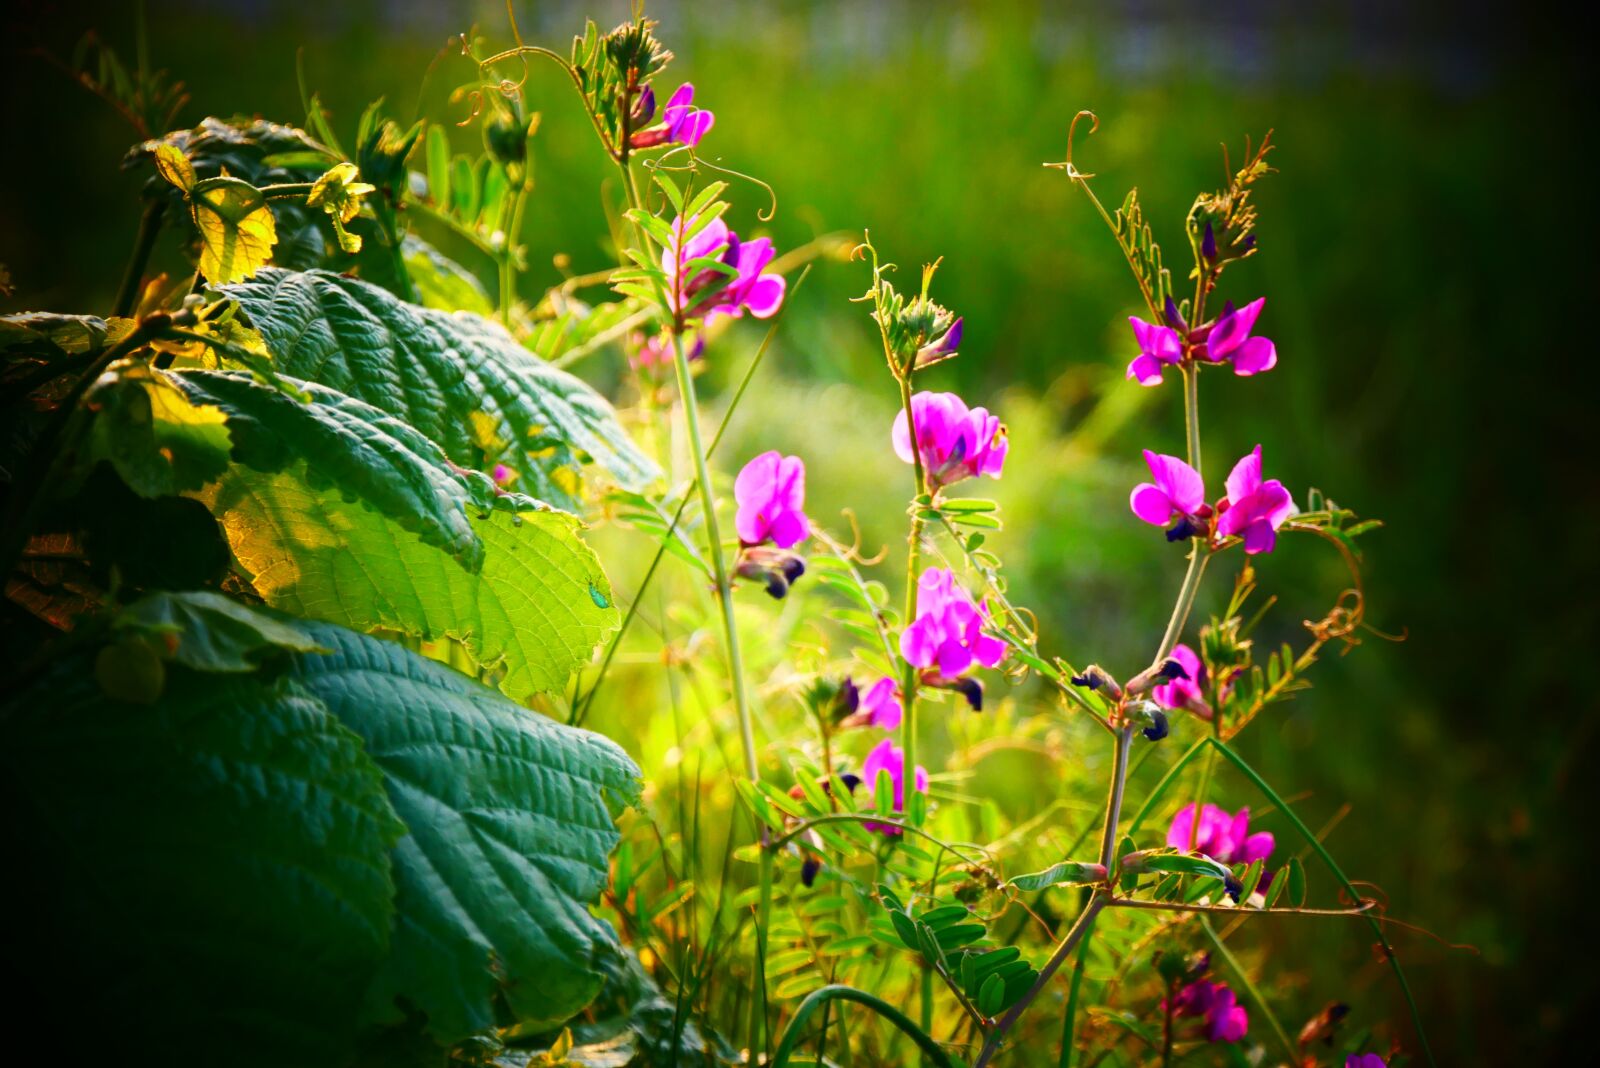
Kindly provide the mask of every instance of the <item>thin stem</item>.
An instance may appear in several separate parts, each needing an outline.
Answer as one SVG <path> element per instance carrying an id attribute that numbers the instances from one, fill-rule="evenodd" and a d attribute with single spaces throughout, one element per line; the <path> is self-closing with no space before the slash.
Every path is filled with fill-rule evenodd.
<path id="1" fill-rule="evenodd" d="M 1105 906 L 1108 899 L 1103 890 L 1097 889 L 1094 893 L 1074 924 L 1040 972 L 1034 986 L 1017 1001 L 995 1024 L 986 1039 L 973 1068 L 985 1068 L 996 1053 L 1005 1033 L 1020 1016 L 1022 1012 L 1044 989 L 1053 975 L 1073 949 L 1092 927 L 1096 916 Z"/>
<path id="2" fill-rule="evenodd" d="M 163 195 L 147 201 L 141 219 L 133 252 L 122 279 L 112 314 L 117 317 L 126 317 L 133 311 L 145 269 L 158 237 L 167 202 Z"/>
<path id="3" fill-rule="evenodd" d="M 1201 453 L 1198 400 L 1198 379 L 1200 375 L 1199 367 L 1191 361 L 1186 361 L 1181 367 L 1184 389 L 1187 458 L 1189 465 L 1197 471 L 1201 471 Z"/>
<path id="4" fill-rule="evenodd" d="M 509 227 L 505 235 L 505 243 L 498 258 L 499 290 L 499 317 L 503 325 L 509 330 L 512 324 L 511 316 L 515 297 L 517 238 L 521 231 L 531 183 L 525 180 L 511 195 L 512 203 Z"/>
<path id="5" fill-rule="evenodd" d="M 934 1040 L 896 1008 L 875 996 L 845 985 L 831 984 L 812 992 L 797 1007 L 782 1036 L 771 1063 L 771 1068 L 785 1068 L 802 1036 L 805 1026 L 814 1012 L 821 1006 L 832 1000 L 849 1000 L 865 1006 L 874 1011 L 916 1042 L 924 1055 L 940 1068 L 954 1068 L 950 1058 Z"/>
<path id="6" fill-rule="evenodd" d="M 1187 569 L 1174 607 L 1153 664 L 1160 665 L 1171 653 L 1181 635 L 1198 591 L 1201 579 L 1211 554 L 1208 548 L 1198 539 L 1193 541 Z"/>
<path id="7" fill-rule="evenodd" d="M 902 731 L 903 769 L 914 787 L 906 792 L 907 810 L 914 793 L 917 739 L 917 669 L 909 660 L 902 657 L 901 691 L 903 704 Z M 920 546 L 924 523 L 914 506 L 911 516 L 908 543 L 907 570 L 903 626 L 910 626 L 915 617 L 920 575 Z M 913 412 L 911 388 L 911 375 L 908 371 L 899 378 L 902 406 L 910 433 L 914 476 L 914 497 L 923 495 L 926 483 Z M 888 350 L 886 333 L 884 339 L 886 354 Z"/>
<path id="8" fill-rule="evenodd" d="M 1064 1015 L 1062 1045 L 1059 1061 L 1059 1068 L 1070 1068 L 1075 1055 L 1075 1032 L 1076 1018 L 1082 980 L 1086 969 L 1086 959 L 1093 932 L 1093 920 L 1091 920 L 1090 927 L 1080 941 L 1074 966 Z"/>

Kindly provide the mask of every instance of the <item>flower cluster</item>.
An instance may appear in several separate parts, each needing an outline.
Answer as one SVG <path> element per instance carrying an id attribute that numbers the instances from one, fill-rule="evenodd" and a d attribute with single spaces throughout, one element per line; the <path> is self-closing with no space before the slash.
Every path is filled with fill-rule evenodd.
<path id="1" fill-rule="evenodd" d="M 1231 1043 L 1241 1041 L 1247 1032 L 1249 1021 L 1247 1010 L 1238 1003 L 1236 993 L 1225 985 L 1200 978 L 1184 986 L 1173 999 L 1172 1010 L 1174 1015 L 1182 1017 L 1202 1017 L 1205 1036 L 1212 1043 Z"/>
<path id="2" fill-rule="evenodd" d="M 1166 368 L 1182 365 L 1185 359 L 1214 364 L 1231 363 L 1236 375 L 1249 376 L 1272 369 L 1276 363 L 1275 345 L 1270 339 L 1253 335 L 1254 326 L 1265 304 L 1263 297 L 1236 310 L 1230 301 L 1225 304 L 1223 314 L 1211 323 L 1188 331 L 1175 304 L 1168 298 L 1164 313 L 1169 325 L 1153 324 L 1135 316 L 1129 319 L 1139 353 L 1128 365 L 1126 377 L 1146 386 L 1160 385 Z"/>
<path id="3" fill-rule="evenodd" d="M 1006 657 L 1007 647 L 1003 641 L 982 631 L 989 618 L 987 604 L 975 602 L 949 569 L 936 567 L 923 572 L 918 584 L 915 620 L 903 631 L 900 641 L 900 652 L 913 667 L 930 670 L 924 681 L 931 685 L 956 689 L 964 694 L 975 709 L 982 709 L 982 685 L 963 677 L 975 663 L 992 669 Z"/>
<path id="4" fill-rule="evenodd" d="M 672 310 L 682 316 L 692 315 L 709 321 L 718 316 L 739 317 L 747 310 L 757 318 L 769 318 L 779 310 L 786 290 L 786 281 L 781 275 L 765 272 L 775 254 L 770 238 L 743 241 L 719 218 L 697 226 L 696 217 L 678 216 L 671 225 L 672 242 L 663 250 L 661 266 L 667 277 L 668 299 Z"/>
<path id="5" fill-rule="evenodd" d="M 1202 475 L 1180 458 L 1145 450 L 1144 456 L 1154 481 L 1137 485 L 1130 494 L 1130 508 L 1137 517 L 1156 526 L 1166 527 L 1169 542 L 1214 535 L 1218 541 L 1239 536 L 1246 554 L 1269 552 L 1275 547 L 1277 530 L 1297 511 L 1290 494 L 1279 480 L 1262 480 L 1262 447 L 1258 445 L 1236 463 L 1226 480 L 1227 494 L 1213 506 L 1207 503 Z"/>
<path id="6" fill-rule="evenodd" d="M 998 418 L 982 407 L 970 408 L 954 393 L 921 392 L 912 397 L 912 415 L 916 425 L 915 453 L 906 413 L 902 410 L 897 416 L 892 431 L 892 443 L 897 456 L 908 464 L 920 457 L 929 491 L 982 475 L 998 478 L 1001 474 L 1008 447 L 1005 427 Z"/>

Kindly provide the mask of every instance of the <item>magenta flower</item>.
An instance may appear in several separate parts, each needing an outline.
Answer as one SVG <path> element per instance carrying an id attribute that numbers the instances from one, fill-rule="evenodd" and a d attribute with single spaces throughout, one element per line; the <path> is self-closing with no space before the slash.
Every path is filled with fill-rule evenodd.
<path id="1" fill-rule="evenodd" d="M 936 668 L 941 679 L 954 680 L 976 663 L 993 668 L 1003 660 L 1007 652 L 1005 642 L 981 631 L 988 618 L 987 605 L 974 602 L 970 594 L 957 583 L 952 572 L 945 568 L 929 568 L 919 579 L 916 619 L 901 633 L 900 648 L 907 661 L 917 668 Z"/>
<path id="2" fill-rule="evenodd" d="M 1198 979 L 1181 989 L 1173 1000 L 1173 1012 L 1179 1016 L 1203 1016 L 1205 1020 L 1205 1032 L 1210 1042 L 1238 1042 L 1248 1031 L 1248 1015 L 1245 1009 L 1237 1003 L 1236 995 L 1229 987 L 1202 979 Z"/>
<path id="3" fill-rule="evenodd" d="M 1148 323 L 1137 317 L 1130 317 L 1130 322 L 1140 354 L 1128 364 L 1126 377 L 1148 387 L 1161 383 L 1165 366 L 1177 366 L 1182 360 L 1182 346 L 1178 333 L 1170 327 Z"/>
<path id="4" fill-rule="evenodd" d="M 1364 1053 L 1362 1054 L 1350 1054 L 1345 1061 L 1345 1068 L 1387 1068 L 1386 1061 L 1376 1053 Z"/>
<path id="5" fill-rule="evenodd" d="M 904 812 L 905 795 L 904 752 L 887 737 L 871 750 L 863 763 L 862 777 L 869 789 L 875 791 L 880 770 L 887 772 L 891 780 L 894 799 L 894 813 Z M 914 790 L 926 794 L 928 787 L 928 779 L 926 769 L 920 765 L 915 767 Z M 878 823 L 867 823 L 867 828 L 888 835 L 897 835 L 901 833 L 900 828 Z"/>
<path id="6" fill-rule="evenodd" d="M 673 93 L 662 113 L 663 123 L 638 130 L 629 138 L 631 147 L 637 149 L 649 148 L 668 143 L 677 143 L 694 147 L 713 126 L 715 119 L 713 112 L 691 106 L 695 92 L 692 83 L 684 83 Z M 653 89 L 647 86 L 641 92 L 630 115 L 633 126 L 647 126 L 654 116 L 656 103 Z"/>
<path id="7" fill-rule="evenodd" d="M 1141 519 L 1156 526 L 1169 527 L 1167 537 L 1170 542 L 1187 539 L 1204 530 L 1211 511 L 1205 500 L 1205 490 L 1201 475 L 1186 462 L 1176 457 L 1144 450 L 1143 454 L 1154 481 L 1137 485 L 1130 495 L 1130 508 Z"/>
<path id="8" fill-rule="evenodd" d="M 1276 841 L 1271 832 L 1249 833 L 1249 810 L 1247 806 L 1231 816 L 1214 804 L 1206 803 L 1200 813 L 1198 838 L 1195 837 L 1195 803 L 1190 803 L 1177 813 L 1170 826 L 1166 841 L 1168 847 L 1187 852 L 1198 852 L 1227 865 L 1247 864 L 1267 858 L 1273 850 Z"/>
<path id="9" fill-rule="evenodd" d="M 1227 497 L 1218 507 L 1217 533 L 1222 537 L 1241 535 L 1246 554 L 1269 552 L 1275 547 L 1277 530 L 1296 510 L 1288 491 L 1279 480 L 1262 481 L 1262 449 L 1259 445 L 1237 463 L 1226 480 Z"/>
<path id="10" fill-rule="evenodd" d="M 880 679 L 861 695 L 859 715 L 864 715 L 866 724 L 886 730 L 895 730 L 900 726 L 903 715 L 903 706 L 898 686 L 892 678 L 886 677 Z"/>
<path id="11" fill-rule="evenodd" d="M 748 547 L 770 541 L 781 549 L 789 549 L 810 535 L 809 521 L 804 513 L 805 473 L 803 461 L 799 457 L 785 456 L 774 450 L 756 456 L 744 466 L 735 481 L 735 497 L 738 507 L 735 525 L 742 543 Z"/>
<path id="12" fill-rule="evenodd" d="M 1252 336 L 1251 332 L 1264 306 L 1265 298 L 1260 298 L 1236 310 L 1230 301 L 1225 305 L 1224 312 L 1207 331 L 1203 345 L 1196 350 L 1196 355 L 1211 362 L 1231 361 L 1237 375 L 1248 376 L 1269 370 L 1276 364 L 1275 344 L 1265 337 Z"/>
<path id="13" fill-rule="evenodd" d="M 510 486 L 518 477 L 516 472 L 508 466 L 502 463 L 497 463 L 492 470 L 491 476 L 497 488 L 504 489 Z"/>
<path id="14" fill-rule="evenodd" d="M 912 397 L 912 412 L 917 428 L 917 448 L 930 490 L 982 475 L 998 478 L 1001 474 L 1008 447 L 1005 426 L 982 407 L 969 409 L 956 394 L 923 391 Z M 912 444 L 904 409 L 896 417 L 892 432 L 892 441 L 895 452 L 904 462 L 913 463 Z"/>
<path id="15" fill-rule="evenodd" d="M 688 237 L 694 221 L 680 216 L 672 224 L 673 243 L 663 252 L 662 267 L 668 278 L 669 300 L 679 313 L 693 309 L 709 321 L 717 315 L 740 317 L 747 308 L 755 317 L 765 319 L 776 313 L 782 303 L 787 283 L 781 275 L 764 273 L 775 254 L 769 238 L 743 242 L 719 217 Z M 698 270 L 690 266 L 693 261 L 712 258 L 737 271 L 734 277 L 710 268 Z M 703 297 L 710 303 L 699 304 Z"/>
<path id="16" fill-rule="evenodd" d="M 1170 657 L 1182 667 L 1187 677 L 1178 677 L 1153 688 L 1150 695 L 1156 703 L 1169 710 L 1196 709 L 1204 707 L 1204 666 L 1198 655 L 1188 645 L 1180 643 L 1173 648 Z"/>

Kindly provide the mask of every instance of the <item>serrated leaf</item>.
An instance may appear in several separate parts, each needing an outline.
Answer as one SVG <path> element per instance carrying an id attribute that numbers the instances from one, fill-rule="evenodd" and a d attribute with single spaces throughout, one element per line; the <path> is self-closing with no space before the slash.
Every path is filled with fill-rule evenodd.
<path id="1" fill-rule="evenodd" d="M 223 473 L 228 465 L 232 442 L 225 412 L 203 401 L 192 400 L 163 375 L 139 360 L 115 364 L 88 395 L 87 401 L 97 414 L 89 436 L 90 456 L 111 462 L 127 486 L 142 496 L 152 498 L 196 490 Z"/>
<path id="2" fill-rule="evenodd" d="M 28 801 L 12 812 L 9 863 L 47 903 L 8 944 L 8 956 L 38 983 L 71 982 L 74 1008 L 115 1029 L 125 1058 L 220 1043 L 235 1063 L 327 1065 L 343 1060 L 354 1040 L 363 993 L 391 949 L 396 911 L 390 851 L 406 831 L 384 792 L 382 775 L 357 738 L 307 686 L 289 678 L 168 671 L 164 694 L 154 705 L 132 706 L 103 697 L 86 658 L 68 657 L 0 714 L 0 766 L 8 794 Z"/>
<path id="3" fill-rule="evenodd" d="M 199 182 L 189 192 L 191 215 L 201 241 L 200 274 L 213 285 L 249 279 L 270 261 L 277 238 L 274 216 L 263 195 L 254 187 L 238 179 L 218 177 Z"/>
<path id="4" fill-rule="evenodd" d="M 453 463 L 479 471 L 503 462 L 519 475 L 518 489 L 558 506 L 576 505 L 575 478 L 581 466 L 593 462 L 625 488 L 641 489 L 657 475 L 655 467 L 633 443 L 609 404 L 584 382 L 530 355 L 498 324 L 471 313 L 450 314 L 404 303 L 379 287 L 324 271 L 292 272 L 266 268 L 250 282 L 223 287 L 252 321 L 281 373 L 316 382 L 359 398 L 412 426 L 440 445 Z M 496 424 L 500 448 L 486 453 L 472 427 L 472 413 L 485 412 Z"/>
<path id="5" fill-rule="evenodd" d="M 170 660 L 193 670 L 208 672 L 249 672 L 257 670 L 264 656 L 284 652 L 317 653 L 326 651 L 297 621 L 254 609 L 220 594 L 207 591 L 189 591 L 178 593 L 157 593 L 145 597 L 119 614 L 115 627 L 170 637 Z"/>
<path id="6" fill-rule="evenodd" d="M 346 502 L 336 489 L 316 489 L 307 483 L 304 466 L 296 465 L 269 476 L 235 471 L 203 497 L 219 519 L 235 557 L 257 592 L 274 608 L 364 631 L 381 629 L 432 641 L 453 639 L 515 699 L 560 688 L 572 672 L 619 623 L 610 585 L 594 554 L 578 537 L 579 521 L 564 513 L 539 509 L 524 498 L 500 499 L 501 506 L 470 521 L 485 550 L 481 570 L 469 573 L 455 559 L 364 506 Z"/>

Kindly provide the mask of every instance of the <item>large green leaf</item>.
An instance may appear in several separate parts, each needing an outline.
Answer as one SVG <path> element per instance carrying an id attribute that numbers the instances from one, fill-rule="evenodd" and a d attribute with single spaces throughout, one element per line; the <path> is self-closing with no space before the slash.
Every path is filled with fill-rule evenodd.
<path id="1" fill-rule="evenodd" d="M 476 574 L 463 569 L 454 559 L 371 510 L 346 502 L 336 490 L 315 488 L 307 482 L 303 465 L 267 475 L 236 471 L 205 496 L 221 522 L 235 557 L 255 588 L 273 607 L 365 631 L 384 629 L 429 640 L 454 639 L 516 699 L 558 689 L 618 623 L 609 583 L 594 553 L 579 539 L 577 519 L 517 496 L 496 498 L 496 509 L 471 521 L 484 546 L 483 565 Z"/>
<path id="2" fill-rule="evenodd" d="M 404 831 L 384 791 L 383 778 L 358 739 L 304 685 L 288 678 L 201 675 L 176 667 L 167 673 L 166 692 L 157 705 L 124 704 L 103 695 L 84 657 L 70 657 L 0 711 L 0 766 L 8 806 L 7 893 L 20 896 L 7 956 L 41 986 L 32 992 L 45 1016 L 90 1021 L 124 1051 L 161 1052 L 175 1062 L 226 1043 L 230 1063 L 333 1064 L 353 1041 L 364 992 L 389 951 L 395 914 L 390 852 Z"/>
<path id="3" fill-rule="evenodd" d="M 625 488 L 641 488 L 655 476 L 654 466 L 634 445 L 609 404 L 584 382 L 543 362 L 520 346 L 500 325 L 473 314 L 444 312 L 406 304 L 379 287 L 324 271 L 291 272 L 265 268 L 248 282 L 219 287 L 241 305 L 283 374 L 320 383 L 364 400 L 415 427 L 440 445 L 455 464 L 479 470 L 503 463 L 519 475 L 518 490 L 565 507 L 575 503 L 575 479 L 583 465 L 593 461 Z"/>
<path id="4" fill-rule="evenodd" d="M 173 371 L 168 378 L 183 390 L 192 404 L 222 412 L 233 440 L 233 458 L 259 471 L 275 472 L 297 459 L 308 461 L 306 472 L 316 486 L 333 486 L 347 499 L 358 499 L 405 529 L 419 535 L 425 544 L 446 550 L 471 571 L 482 566 L 484 549 L 468 517 L 469 512 L 492 508 L 496 492 L 489 477 L 452 466 L 437 445 L 410 426 L 361 401 L 335 390 L 283 376 L 283 383 L 306 394 L 305 401 L 263 383 L 246 372 Z"/>
<path id="5" fill-rule="evenodd" d="M 374 990 L 373 1009 L 379 1022 L 398 1023 L 403 1005 L 422 1010 L 436 1039 L 448 1045 L 509 1019 L 534 1028 L 555 1025 L 581 1010 L 601 988 L 601 963 L 615 951 L 615 932 L 587 911 L 607 880 L 607 856 L 617 840 L 613 809 L 638 800 L 639 770 L 621 749 L 605 738 L 528 713 L 444 666 L 422 659 L 393 644 L 324 625 L 307 629 L 331 654 L 295 658 L 293 676 L 358 734 L 385 775 L 389 797 L 411 832 L 393 851 L 399 915 L 391 957 Z"/>

